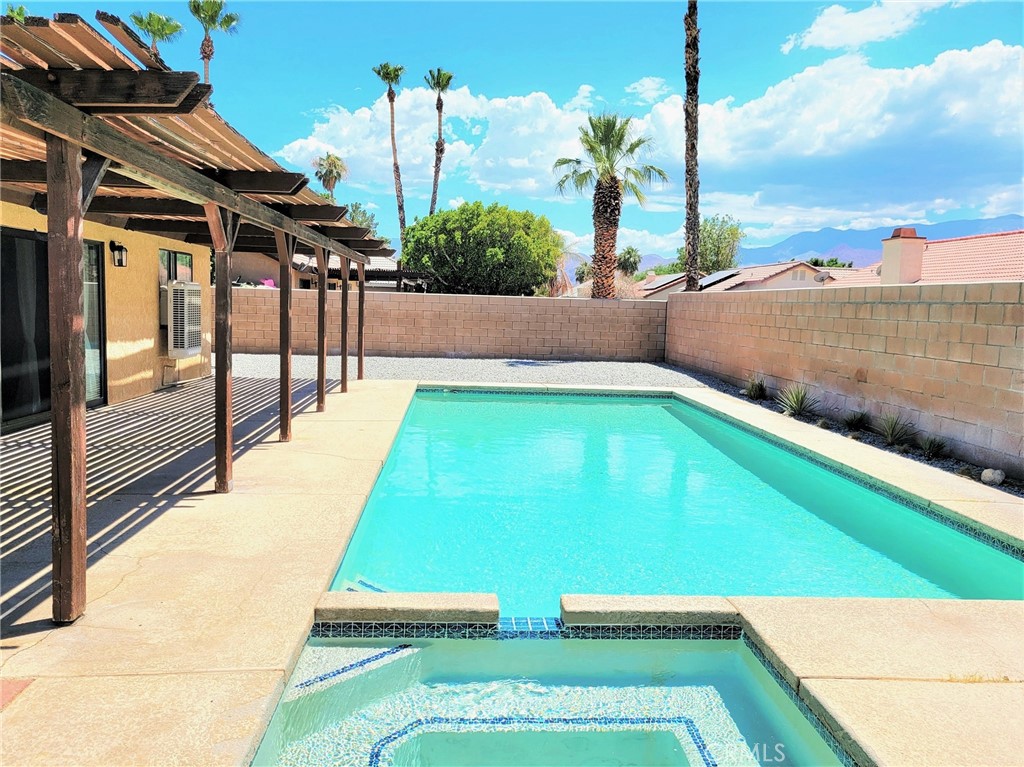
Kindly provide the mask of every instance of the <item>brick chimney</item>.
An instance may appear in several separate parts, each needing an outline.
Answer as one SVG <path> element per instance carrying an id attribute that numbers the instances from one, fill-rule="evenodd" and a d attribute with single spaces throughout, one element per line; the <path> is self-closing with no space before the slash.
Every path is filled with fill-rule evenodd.
<path id="1" fill-rule="evenodd" d="M 917 236 L 916 228 L 895 228 L 891 237 L 882 241 L 883 249 L 880 273 L 882 285 L 918 283 L 922 275 L 922 264 L 926 238 Z"/>

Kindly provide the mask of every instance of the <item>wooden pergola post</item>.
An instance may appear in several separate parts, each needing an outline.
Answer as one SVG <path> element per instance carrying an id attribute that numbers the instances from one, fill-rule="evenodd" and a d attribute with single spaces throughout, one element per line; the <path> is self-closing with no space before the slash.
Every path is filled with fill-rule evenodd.
<path id="1" fill-rule="evenodd" d="M 84 613 L 86 599 L 86 560 L 87 556 L 85 394 L 85 333 L 83 315 L 84 208 L 81 147 L 47 133 L 46 140 L 48 263 L 52 451 L 51 477 L 53 526 L 52 609 L 54 623 L 71 623 Z"/>
<path id="2" fill-rule="evenodd" d="M 216 363 L 215 386 L 215 443 L 216 465 L 215 490 L 221 494 L 232 490 L 233 424 L 231 359 L 232 355 L 231 322 L 231 253 L 239 225 L 239 216 L 222 208 L 214 202 L 207 202 L 204 208 L 214 247 L 216 276 L 215 297 L 215 357 Z"/>
<path id="3" fill-rule="evenodd" d="M 327 310 L 327 279 L 328 275 L 327 262 L 327 257 L 323 248 L 319 246 L 314 246 L 318 273 L 317 292 L 317 412 L 324 412 L 326 403 L 327 334 L 326 320 Z"/>
<path id="4" fill-rule="evenodd" d="M 291 385 L 292 371 L 291 326 L 292 314 L 292 289 L 291 280 L 292 260 L 297 242 L 294 237 L 279 230 L 274 230 L 279 262 L 280 317 L 279 322 L 280 375 L 280 402 L 279 406 L 280 416 L 280 441 L 286 442 L 291 440 L 292 401 Z"/>
<path id="5" fill-rule="evenodd" d="M 358 287 L 357 326 L 357 380 L 363 380 L 364 376 L 364 348 L 365 292 L 365 265 L 360 262 L 357 265 Z"/>
<path id="6" fill-rule="evenodd" d="M 341 392 L 346 393 L 348 389 L 348 323 L 349 301 L 349 274 L 351 266 L 348 258 L 343 255 L 339 254 L 342 278 L 341 289 Z"/>

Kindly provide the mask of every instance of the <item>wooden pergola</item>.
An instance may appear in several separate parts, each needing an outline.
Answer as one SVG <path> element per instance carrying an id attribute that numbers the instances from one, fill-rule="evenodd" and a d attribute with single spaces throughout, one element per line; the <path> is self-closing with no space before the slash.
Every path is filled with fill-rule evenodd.
<path id="1" fill-rule="evenodd" d="M 126 216 L 125 228 L 162 234 L 212 247 L 215 263 L 215 415 L 216 491 L 232 490 L 231 257 L 234 252 L 276 253 L 280 264 L 280 440 L 291 439 L 291 271 L 296 253 L 313 255 L 318 273 L 326 276 L 329 262 L 336 259 L 343 275 L 341 392 L 348 389 L 348 276 L 354 264 L 359 284 L 357 323 L 358 377 L 363 378 L 365 268 L 369 256 L 394 253 L 345 218 L 346 209 L 329 203 L 308 189 L 305 175 L 287 171 L 235 131 L 207 104 L 212 87 L 199 83 L 198 73 L 173 71 L 118 17 L 99 11 L 96 18 L 120 48 L 75 14 L 58 14 L 52 19 L 30 16 L 22 24 L 7 16 L 0 17 L 0 175 L 4 186 L 34 193 L 33 206 L 47 215 L 51 401 L 53 552 L 53 621 L 68 624 L 83 615 L 86 595 L 85 348 L 83 313 L 83 223 L 87 215 Z M 327 327 L 326 278 L 318 280 L 317 411 L 326 405 Z"/>

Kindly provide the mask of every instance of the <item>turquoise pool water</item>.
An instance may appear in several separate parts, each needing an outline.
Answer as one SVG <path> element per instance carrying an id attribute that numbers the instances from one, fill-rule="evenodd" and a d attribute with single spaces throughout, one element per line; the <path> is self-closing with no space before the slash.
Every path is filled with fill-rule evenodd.
<path id="1" fill-rule="evenodd" d="M 384 639 L 380 640 L 311 640 L 305 649 L 253 763 L 261 767 L 269 765 L 420 765 L 467 766 L 638 765 L 834 765 L 840 762 L 796 706 L 742 641 L 507 640 Z"/>
<path id="2" fill-rule="evenodd" d="M 870 490 L 683 403 L 667 399 L 420 392 L 415 397 L 331 588 L 373 588 L 391 591 L 497 592 L 503 615 L 558 615 L 562 593 L 1001 598 L 1024 599 L 1024 563 Z"/>

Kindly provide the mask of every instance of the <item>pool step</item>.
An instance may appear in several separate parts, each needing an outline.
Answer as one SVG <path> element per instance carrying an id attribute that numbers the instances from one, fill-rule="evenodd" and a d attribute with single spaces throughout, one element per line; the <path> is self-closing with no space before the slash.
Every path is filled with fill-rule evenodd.
<path id="1" fill-rule="evenodd" d="M 364 592 L 387 593 L 388 590 L 373 583 L 361 576 L 358 576 L 354 579 L 342 582 L 343 590 L 349 592 Z"/>

